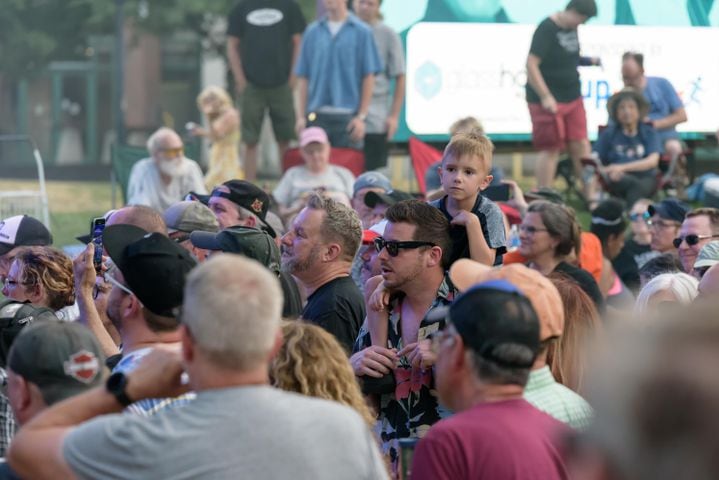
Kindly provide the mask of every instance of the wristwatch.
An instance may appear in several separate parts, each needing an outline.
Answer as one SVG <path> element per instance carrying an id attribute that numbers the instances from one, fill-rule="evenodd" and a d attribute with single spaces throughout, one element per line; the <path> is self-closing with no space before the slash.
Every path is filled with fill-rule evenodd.
<path id="1" fill-rule="evenodd" d="M 127 376 L 122 372 L 115 372 L 108 377 L 106 384 L 106 388 L 109 393 L 112 394 L 123 407 L 126 407 L 135 402 L 129 398 L 126 392 L 127 380 Z"/>
<path id="2" fill-rule="evenodd" d="M 359 118 L 362 122 L 366 121 L 367 115 L 366 113 L 358 113 L 356 116 L 356 118 Z"/>

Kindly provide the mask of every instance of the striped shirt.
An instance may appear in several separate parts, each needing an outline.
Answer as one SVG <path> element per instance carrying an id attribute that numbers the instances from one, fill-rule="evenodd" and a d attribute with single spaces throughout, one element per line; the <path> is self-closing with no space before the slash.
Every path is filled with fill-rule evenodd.
<path id="1" fill-rule="evenodd" d="M 575 429 L 584 429 L 591 423 L 593 415 L 593 409 L 581 396 L 555 380 L 548 365 L 543 368 L 531 371 L 524 392 L 524 398 L 538 409 Z"/>

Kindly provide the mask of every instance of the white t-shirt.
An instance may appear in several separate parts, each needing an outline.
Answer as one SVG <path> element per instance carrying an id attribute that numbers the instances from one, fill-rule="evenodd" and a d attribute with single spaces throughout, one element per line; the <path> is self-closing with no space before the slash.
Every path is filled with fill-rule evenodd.
<path id="1" fill-rule="evenodd" d="M 346 20 L 340 21 L 332 21 L 328 20 L 327 23 L 328 29 L 329 29 L 332 36 L 333 37 L 335 37 L 339 31 L 346 22 Z"/>
<path id="2" fill-rule="evenodd" d="M 312 173 L 305 165 L 293 167 L 286 171 L 273 193 L 276 200 L 283 206 L 290 206 L 305 194 L 314 190 L 323 189 L 332 197 L 348 205 L 353 192 L 353 186 L 355 178 L 351 171 L 346 168 L 330 164 L 325 172 L 318 174 Z"/>
<path id="3" fill-rule="evenodd" d="M 182 200 L 191 191 L 202 194 L 207 194 L 201 169 L 195 161 L 184 158 L 180 167 L 181 173 L 173 177 L 170 183 L 165 185 L 160 176 L 159 170 L 151 157 L 136 162 L 131 171 L 128 184 L 127 199 L 127 204 L 149 206 L 163 213 L 171 205 Z"/>

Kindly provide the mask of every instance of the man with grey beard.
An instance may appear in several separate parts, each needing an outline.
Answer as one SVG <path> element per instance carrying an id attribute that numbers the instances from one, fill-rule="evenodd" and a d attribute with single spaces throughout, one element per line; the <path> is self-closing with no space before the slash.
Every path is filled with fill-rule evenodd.
<path id="1" fill-rule="evenodd" d="M 365 316 L 365 307 L 362 295 L 350 275 L 351 265 L 362 239 L 362 226 L 357 213 L 348 207 L 328 198 L 315 194 L 308 199 L 307 206 L 300 211 L 289 230 L 281 239 L 282 269 L 294 276 L 307 295 L 307 303 L 303 309 L 302 318 L 318 325 L 333 334 L 343 347 L 350 352 Z"/>

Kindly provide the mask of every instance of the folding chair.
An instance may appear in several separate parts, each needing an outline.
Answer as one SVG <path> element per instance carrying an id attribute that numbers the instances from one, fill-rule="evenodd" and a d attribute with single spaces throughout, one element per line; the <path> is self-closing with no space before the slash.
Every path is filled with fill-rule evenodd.
<path id="1" fill-rule="evenodd" d="M 332 147 L 330 153 L 330 163 L 334 165 L 345 167 L 351 171 L 355 177 L 361 175 L 365 170 L 365 161 L 363 152 L 359 150 L 348 148 L 342 148 Z M 282 159 L 282 171 L 285 172 L 290 168 L 296 166 L 303 165 L 304 161 L 301 156 L 300 148 L 293 148 L 287 150 Z"/>

